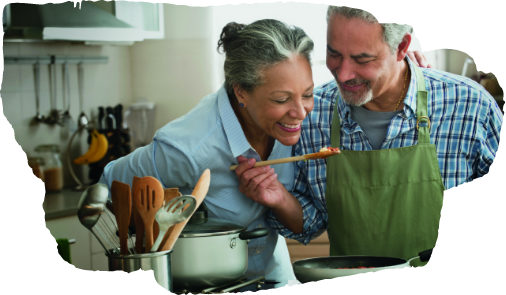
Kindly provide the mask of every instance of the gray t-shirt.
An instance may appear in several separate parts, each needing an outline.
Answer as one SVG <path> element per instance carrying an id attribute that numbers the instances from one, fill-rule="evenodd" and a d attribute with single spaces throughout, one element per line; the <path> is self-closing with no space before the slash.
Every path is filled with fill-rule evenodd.
<path id="1" fill-rule="evenodd" d="M 390 112 L 379 112 L 367 110 L 367 109 L 362 107 L 350 106 L 350 113 L 351 119 L 357 123 L 361 128 L 364 132 L 375 150 L 380 149 L 383 142 L 386 136 L 391 119 L 397 114 L 401 113 L 403 110 L 394 111 Z"/>

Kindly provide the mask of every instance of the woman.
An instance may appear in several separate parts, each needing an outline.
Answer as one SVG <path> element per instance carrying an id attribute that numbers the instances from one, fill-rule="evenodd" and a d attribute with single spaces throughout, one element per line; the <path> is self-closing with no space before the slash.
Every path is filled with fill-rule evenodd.
<path id="1" fill-rule="evenodd" d="M 309 53 L 313 50 L 313 42 L 300 28 L 290 27 L 277 20 L 261 20 L 248 25 L 230 23 L 224 27 L 218 45 L 218 51 L 221 47 L 226 55 L 224 67 L 225 83 L 218 91 L 202 99 L 200 103 L 187 114 L 159 129 L 156 133 L 151 144 L 137 149 L 130 154 L 107 165 L 99 182 L 110 185 L 114 179 L 131 185 L 134 176 L 152 176 L 157 178 L 165 188 L 177 187 L 184 194 L 190 194 L 201 174 L 208 167 L 211 171 L 211 184 L 205 200 L 210 216 L 228 220 L 242 224 L 250 230 L 269 226 L 267 219 L 267 208 L 245 197 L 239 190 L 239 182 L 234 172 L 229 170 L 230 166 L 248 158 L 253 158 L 257 161 L 290 157 L 292 153 L 292 147 L 299 140 L 301 123 L 313 107 L 313 84 Z M 284 286 L 290 280 L 295 280 L 285 240 L 279 236 L 274 229 L 266 237 L 251 240 L 248 246 L 248 268 L 245 276 L 249 278 L 265 275 L 267 280 L 279 282 L 275 287 Z M 267 177 L 279 180 L 289 191 L 294 181 L 294 168 L 293 163 L 264 167 Z M 294 197 L 284 204 L 296 211 L 300 205 Z M 285 216 L 273 207 L 272 212 L 281 221 Z"/>
<path id="2" fill-rule="evenodd" d="M 137 149 L 130 154 L 107 165 L 100 181 L 110 186 L 114 179 L 131 185 L 134 176 L 152 176 L 157 178 L 165 188 L 177 187 L 184 194 L 190 194 L 203 171 L 209 167 L 212 180 L 205 200 L 210 216 L 237 222 L 251 229 L 269 226 L 266 219 L 266 213 L 268 209 L 240 194 L 238 179 L 228 167 L 238 163 L 238 156 L 254 158 L 258 161 L 291 156 L 291 148 L 299 139 L 301 122 L 313 108 L 313 84 L 309 53 L 313 50 L 313 42 L 300 28 L 290 27 L 277 20 L 261 20 L 248 25 L 230 23 L 223 29 L 217 50 L 222 48 L 226 55 L 225 66 L 225 84 L 215 93 L 203 98 L 199 104 L 187 114 L 159 129 L 156 133 L 151 144 Z M 276 286 L 283 286 L 290 280 L 295 280 L 285 240 L 279 237 L 275 230 L 271 230 L 267 237 L 250 240 L 249 246 L 248 268 L 245 276 L 249 278 L 265 275 L 266 279 L 281 282 Z M 288 189 L 293 186 L 293 163 L 268 168 L 270 177 L 277 177 Z"/>

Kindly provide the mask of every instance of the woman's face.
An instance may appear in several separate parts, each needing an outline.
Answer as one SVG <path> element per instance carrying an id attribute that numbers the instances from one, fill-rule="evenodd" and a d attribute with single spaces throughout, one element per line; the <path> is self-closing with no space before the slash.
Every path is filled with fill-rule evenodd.
<path id="1" fill-rule="evenodd" d="M 245 128 L 245 133 L 258 138 L 267 135 L 277 140 L 285 146 L 290 146 L 296 144 L 300 135 L 301 123 L 307 115 L 313 108 L 314 103 L 313 96 L 313 90 L 314 86 L 312 78 L 312 71 L 309 62 L 303 57 L 298 55 L 291 58 L 265 70 L 263 73 L 263 84 L 257 87 L 252 92 L 238 91 L 242 94 L 237 96 L 239 101 L 245 104 L 244 110 L 246 114 L 244 119 L 247 125 Z"/>

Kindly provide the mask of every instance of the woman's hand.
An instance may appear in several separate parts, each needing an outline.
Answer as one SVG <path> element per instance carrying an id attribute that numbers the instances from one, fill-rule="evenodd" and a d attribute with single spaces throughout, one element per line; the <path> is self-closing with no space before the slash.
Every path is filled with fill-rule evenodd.
<path id="1" fill-rule="evenodd" d="M 274 169 L 269 166 L 257 167 L 253 167 L 256 161 L 252 158 L 248 159 L 239 155 L 238 160 L 239 164 L 235 171 L 235 173 L 239 181 L 239 191 L 252 200 L 268 208 L 274 208 L 280 205 L 284 200 L 286 189 L 277 179 L 277 174 L 274 173 Z"/>
<path id="2" fill-rule="evenodd" d="M 300 202 L 290 193 L 287 190 L 282 183 L 278 180 L 273 168 L 269 166 L 259 167 L 252 167 L 256 163 L 255 159 L 248 159 L 239 155 L 238 160 L 239 164 L 235 171 L 239 181 L 239 188 L 240 192 L 246 195 L 250 199 L 270 209 L 278 221 L 291 231 L 295 233 L 301 233 L 303 230 L 303 212 Z"/>
<path id="3" fill-rule="evenodd" d="M 408 51 L 407 54 L 411 61 L 417 65 L 417 66 L 425 68 L 431 68 L 433 67 L 429 64 L 428 63 L 425 57 L 422 52 L 418 51 Z"/>

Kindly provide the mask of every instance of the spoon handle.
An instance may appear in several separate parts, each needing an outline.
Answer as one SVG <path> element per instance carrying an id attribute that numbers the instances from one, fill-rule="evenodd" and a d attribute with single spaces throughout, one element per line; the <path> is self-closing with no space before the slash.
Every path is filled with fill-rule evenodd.
<path id="1" fill-rule="evenodd" d="M 150 252 L 156 252 L 158 248 L 161 243 L 166 232 L 166 230 L 160 229 L 159 235 L 158 236 Z"/>

